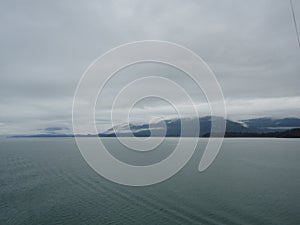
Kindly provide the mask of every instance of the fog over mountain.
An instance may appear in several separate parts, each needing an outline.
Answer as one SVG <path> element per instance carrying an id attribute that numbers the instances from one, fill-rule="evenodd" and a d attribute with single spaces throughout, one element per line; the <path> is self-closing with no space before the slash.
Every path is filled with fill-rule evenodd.
<path id="1" fill-rule="evenodd" d="M 0 47 L 0 135 L 50 133 L 72 133 L 71 117 L 73 97 L 78 82 L 83 73 L 93 60 L 112 48 L 128 42 L 147 39 L 163 40 L 177 43 L 190 49 L 203 58 L 214 72 L 223 91 L 229 119 L 233 121 L 244 121 L 251 128 L 256 121 L 248 119 L 267 117 L 275 118 L 300 117 L 300 49 L 298 45 L 289 2 L 280 0 L 256 0 L 247 2 L 234 0 L 216 1 L 218 0 L 184 1 L 171 0 L 161 1 L 81 1 L 4 1 L 0 5 L 0 24 L 1 28 Z M 131 81 L 144 76 L 157 75 L 169 78 L 181 85 L 191 94 L 201 117 L 209 114 L 209 110 L 204 94 L 181 72 L 167 66 L 150 64 L 133 66 L 117 73 L 103 91 L 103 95 L 96 107 L 96 122 L 99 132 L 104 132 L 112 126 L 110 119 L 111 103 L 121 88 Z M 173 107 L 157 99 L 148 99 L 137 104 L 130 115 L 131 121 L 147 124 L 153 117 L 168 120 L 178 118 Z M 129 106 L 123 105 L 115 110 L 121 113 L 117 121 L 120 125 L 126 120 L 121 112 Z M 297 20 L 300 21 L 300 1 L 294 1 L 294 7 Z M 137 94 L 144 90 L 142 86 L 134 90 L 133 94 Z M 184 117 L 189 117 L 188 105 Z M 177 104 L 185 104 L 178 98 Z"/>

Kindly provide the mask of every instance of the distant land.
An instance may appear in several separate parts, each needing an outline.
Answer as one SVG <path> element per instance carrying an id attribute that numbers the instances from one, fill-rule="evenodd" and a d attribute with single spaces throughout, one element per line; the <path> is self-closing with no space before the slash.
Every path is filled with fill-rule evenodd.
<path id="1" fill-rule="evenodd" d="M 300 138 L 300 118 L 286 118 L 280 119 L 268 118 L 259 118 L 237 121 L 226 119 L 226 128 L 225 137 L 266 137 L 289 138 Z M 85 135 L 75 135 L 79 137 L 117 137 L 115 136 L 124 137 L 128 137 L 131 133 L 137 137 L 149 137 L 151 134 L 151 130 L 153 127 L 156 131 L 163 130 L 161 121 L 153 124 L 129 124 L 130 130 L 126 129 L 127 126 L 123 125 L 116 126 L 102 133 Z M 211 116 L 207 116 L 205 117 L 190 119 L 184 118 L 186 124 L 193 124 L 199 121 L 200 125 L 200 130 L 199 137 L 217 137 L 221 136 L 217 132 L 212 134 L 211 133 Z M 181 119 L 174 119 L 172 120 L 167 120 L 163 121 L 166 125 L 166 137 L 180 137 L 181 133 Z M 18 138 L 51 137 L 72 137 L 76 136 L 72 134 L 46 133 L 45 134 L 23 135 L 12 135 L 8 137 Z M 192 130 L 191 133 L 185 134 L 185 137 L 193 136 Z M 224 118 L 218 117 L 213 117 L 217 120 L 225 120 Z M 153 136 L 161 136 L 154 133 Z"/>
<path id="2" fill-rule="evenodd" d="M 300 137 L 299 131 L 300 125 L 300 118 L 285 118 L 281 119 L 267 118 L 256 118 L 254 119 L 245 120 L 237 121 L 233 121 L 226 118 L 226 128 L 225 137 L 286 137 L 284 138 Z M 191 123 L 191 128 L 194 123 L 199 122 L 200 124 L 200 130 L 199 137 L 207 137 L 212 136 L 216 137 L 221 135 L 216 134 L 210 135 L 211 129 L 211 116 L 207 116 L 196 119 L 184 119 L 187 124 Z M 145 124 L 135 125 L 131 124 L 130 129 L 134 136 L 139 137 L 149 137 L 151 133 L 150 126 L 157 130 L 159 129 L 163 129 L 159 123 L 153 124 Z M 181 124 L 180 119 L 175 119 L 173 120 L 165 120 L 166 128 L 166 137 L 178 137 L 181 135 L 180 132 Z M 126 130 L 126 126 L 120 125 L 110 129 L 103 133 L 98 134 L 101 137 L 115 137 L 117 133 L 118 137 L 129 137 L 130 131 Z M 224 120 L 224 118 L 219 117 L 215 117 L 214 120 Z M 186 134 L 185 137 L 193 136 L 193 132 L 191 130 L 191 134 Z M 155 133 L 152 135 L 155 136 Z"/>
<path id="3" fill-rule="evenodd" d="M 280 138 L 300 138 L 300 128 L 295 128 L 288 130 L 279 132 L 261 133 L 252 133 L 234 132 L 226 132 L 224 137 L 226 138 L 227 137 L 260 137 L 265 138 L 269 137 Z M 220 135 L 207 133 L 201 137 L 220 137 Z"/>

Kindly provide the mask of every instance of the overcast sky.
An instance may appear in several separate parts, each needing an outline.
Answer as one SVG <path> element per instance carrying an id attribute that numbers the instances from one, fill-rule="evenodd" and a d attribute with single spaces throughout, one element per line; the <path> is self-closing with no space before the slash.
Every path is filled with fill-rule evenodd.
<path id="1" fill-rule="evenodd" d="M 91 62 L 104 53 L 114 47 L 129 42 L 147 39 L 163 40 L 177 43 L 192 50 L 203 58 L 215 73 L 223 90 L 228 112 L 228 117 L 236 120 L 263 116 L 282 117 L 300 116 L 300 50 L 293 22 L 289 0 L 251 0 L 247 1 L 231 0 L 220 1 L 214 0 L 180 1 L 169 0 L 163 1 L 63 1 L 25 1 L 1 0 L 0 5 L 0 126 L 0 135 L 59 132 L 68 132 L 72 129 L 71 120 L 73 95 L 78 81 Z M 164 68 L 160 65 L 142 65 L 120 72 L 106 89 L 106 101 L 97 107 L 97 122 L 100 130 L 109 127 L 108 120 L 109 104 L 113 95 L 130 80 L 145 75 L 161 75 L 168 77 L 188 88 L 192 92 L 203 115 L 207 113 L 205 107 L 201 108 L 205 100 L 201 94 L 184 75 L 170 68 Z M 144 115 L 171 115 L 175 111 L 157 98 L 139 103 L 134 110 L 141 120 Z M 297 23 L 300 24 L 300 1 L 294 1 Z"/>

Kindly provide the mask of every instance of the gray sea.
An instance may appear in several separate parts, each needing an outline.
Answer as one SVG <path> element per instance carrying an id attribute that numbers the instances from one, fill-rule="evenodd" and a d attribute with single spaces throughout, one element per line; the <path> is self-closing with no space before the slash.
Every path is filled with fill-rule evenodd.
<path id="1" fill-rule="evenodd" d="M 202 138 L 193 157 L 181 171 L 171 178 L 161 183 L 145 187 L 132 187 L 120 185 L 107 180 L 99 175 L 91 169 L 82 157 L 73 138 L 38 138 L 16 139 L 0 139 L 0 225 L 31 225 L 66 224 L 76 225 L 95 224 L 173 224 L 257 224 L 300 225 L 300 140 L 294 139 L 242 139 L 225 139 L 220 152 L 213 164 L 205 171 L 200 173 L 197 169 L 206 141 Z M 156 153 L 151 153 L 143 160 L 144 155 L 125 152 L 115 138 L 104 140 L 115 155 L 124 161 L 139 164 L 149 164 L 167 156 L 172 150 L 172 146 L 176 145 L 177 138 L 168 138 Z"/>

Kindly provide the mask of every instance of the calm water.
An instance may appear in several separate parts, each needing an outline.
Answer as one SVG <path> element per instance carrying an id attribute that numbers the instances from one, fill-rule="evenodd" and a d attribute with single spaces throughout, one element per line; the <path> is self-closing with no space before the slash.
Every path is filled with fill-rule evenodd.
<path id="1" fill-rule="evenodd" d="M 76 146 L 74 139 L 70 138 L 63 138 L 43 139 L 0 139 L 0 225 L 13 224 L 21 225 L 50 224 L 179 224 L 278 224 L 282 225 L 293 224 L 300 224 L 300 140 L 276 139 L 226 139 L 219 155 L 210 168 L 203 173 L 197 173 L 197 167 L 202 153 L 205 140 L 202 140 L 191 161 L 177 175 L 162 183 L 146 187 L 129 187 L 118 185 L 104 179 L 97 174 L 86 164 Z M 154 152 L 144 161 L 139 155 L 135 160 L 130 154 L 118 156 L 124 160 L 147 164 L 156 161 L 157 156 Z M 170 151 L 168 147 L 176 145 L 176 139 L 170 137 L 158 151 L 161 157 L 165 157 Z M 115 139 L 109 139 L 106 144 L 113 146 L 114 155 L 121 149 Z"/>

